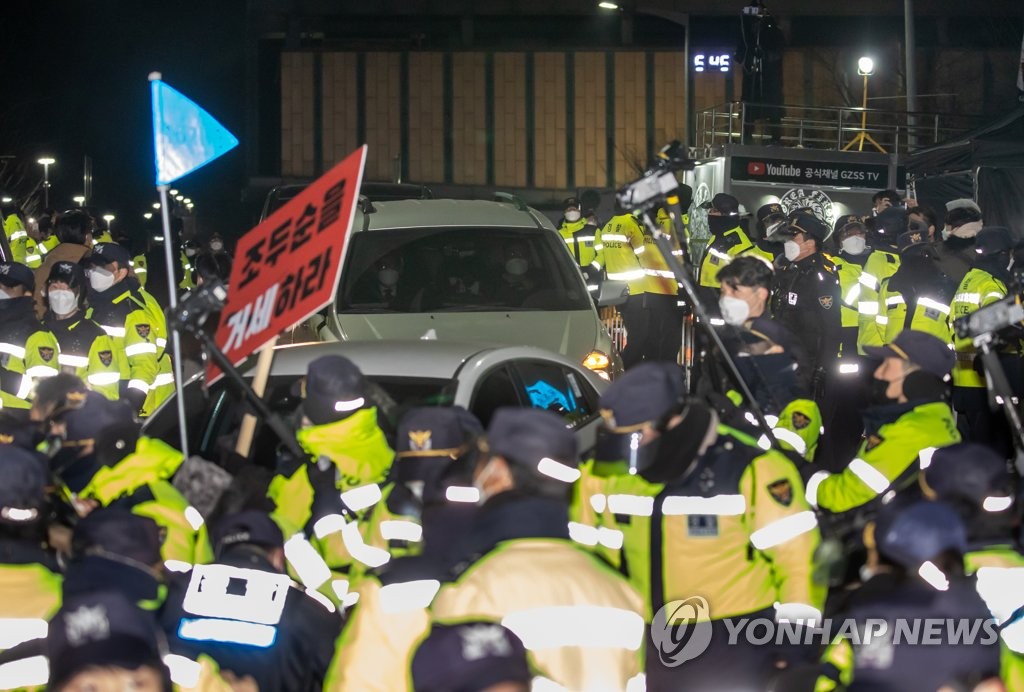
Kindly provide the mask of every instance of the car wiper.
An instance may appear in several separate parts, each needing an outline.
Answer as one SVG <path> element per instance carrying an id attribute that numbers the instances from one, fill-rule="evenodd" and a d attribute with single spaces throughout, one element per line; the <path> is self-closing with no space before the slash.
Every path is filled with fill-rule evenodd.
<path id="1" fill-rule="evenodd" d="M 504 306 L 463 304 L 457 305 L 449 305 L 443 306 L 432 311 L 433 312 L 514 312 L 535 310 L 535 308 L 531 308 Z"/>
<path id="2" fill-rule="evenodd" d="M 392 308 L 364 307 L 352 307 L 339 310 L 337 314 L 379 314 L 390 313 L 395 314 L 409 312 Z"/>

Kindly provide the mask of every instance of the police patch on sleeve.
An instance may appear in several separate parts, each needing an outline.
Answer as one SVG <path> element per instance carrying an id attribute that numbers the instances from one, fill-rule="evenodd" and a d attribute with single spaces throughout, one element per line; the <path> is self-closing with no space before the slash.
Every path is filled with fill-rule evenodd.
<path id="1" fill-rule="evenodd" d="M 776 502 L 786 507 L 790 506 L 793 500 L 793 490 L 792 485 L 789 479 L 780 479 L 768 485 L 767 488 L 770 494 Z"/>
<path id="2" fill-rule="evenodd" d="M 143 339 L 148 339 L 150 332 L 150 325 L 146 324 L 138 324 L 134 327 L 139 337 Z"/>
<path id="3" fill-rule="evenodd" d="M 818 298 L 819 304 L 825 309 L 830 309 L 833 304 L 833 296 L 830 295 L 826 296 L 822 296 Z"/>
<path id="4" fill-rule="evenodd" d="M 98 354 L 99 359 L 105 367 L 109 367 L 112 362 L 112 352 L 108 350 L 104 351 L 100 351 Z"/>
<path id="5" fill-rule="evenodd" d="M 54 354 L 54 349 L 49 347 L 38 347 L 38 352 L 40 357 L 43 361 L 48 362 L 52 361 Z"/>

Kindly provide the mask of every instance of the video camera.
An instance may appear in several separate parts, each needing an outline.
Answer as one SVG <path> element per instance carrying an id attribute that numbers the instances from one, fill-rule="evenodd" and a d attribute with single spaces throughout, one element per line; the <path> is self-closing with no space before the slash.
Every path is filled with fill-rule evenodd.
<path id="1" fill-rule="evenodd" d="M 201 328 L 211 314 L 222 309 L 227 297 L 227 289 L 220 280 L 205 281 L 182 298 L 173 312 L 168 311 L 169 325 L 176 329 L 192 332 Z"/>
<path id="2" fill-rule="evenodd" d="M 954 327 L 957 338 L 976 338 L 983 335 L 996 333 L 1006 328 L 1024 323 L 1024 296 L 1017 293 L 955 320 Z"/>
<path id="3" fill-rule="evenodd" d="M 689 159 L 686 149 L 678 140 L 674 140 L 659 151 L 652 166 L 642 174 L 640 178 L 620 188 L 616 193 L 617 200 L 624 209 L 631 211 L 637 210 L 646 211 L 662 201 L 665 196 L 678 188 L 680 184 L 674 173 L 683 170 L 692 170 L 696 164 Z"/>

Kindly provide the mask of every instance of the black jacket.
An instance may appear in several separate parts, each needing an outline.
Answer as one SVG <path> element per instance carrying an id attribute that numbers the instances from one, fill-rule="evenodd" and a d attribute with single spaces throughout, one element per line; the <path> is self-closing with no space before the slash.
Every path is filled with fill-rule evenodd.
<path id="1" fill-rule="evenodd" d="M 841 336 L 841 296 L 838 276 L 834 264 L 818 252 L 801 260 L 791 263 L 776 273 L 772 289 L 772 311 L 775 319 L 799 339 L 808 358 L 807 367 L 811 372 L 828 367 L 838 355 Z"/>

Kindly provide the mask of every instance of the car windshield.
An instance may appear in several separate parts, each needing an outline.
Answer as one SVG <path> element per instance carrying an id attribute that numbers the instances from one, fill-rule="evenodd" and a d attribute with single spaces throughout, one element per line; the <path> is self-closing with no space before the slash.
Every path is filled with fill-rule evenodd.
<path id="1" fill-rule="evenodd" d="M 590 308 L 590 299 L 557 237 L 545 229 L 464 227 L 456 228 L 432 227 L 361 232 L 353 235 L 338 297 L 338 312 L 343 313 L 405 313 L 531 310 L 584 310 Z"/>

